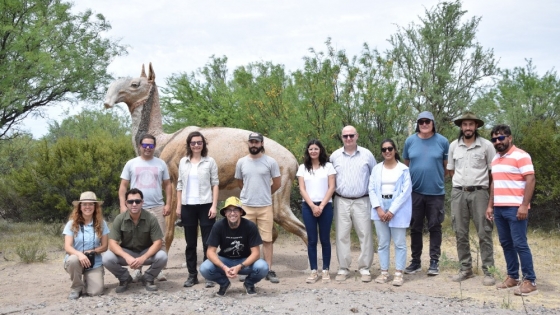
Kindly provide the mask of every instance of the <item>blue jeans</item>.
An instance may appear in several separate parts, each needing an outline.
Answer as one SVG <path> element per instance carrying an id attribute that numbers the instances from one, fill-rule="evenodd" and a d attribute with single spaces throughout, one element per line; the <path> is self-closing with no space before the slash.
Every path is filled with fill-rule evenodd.
<path id="1" fill-rule="evenodd" d="M 532 281 L 536 281 L 536 276 L 534 271 L 532 255 L 527 240 L 527 233 L 528 219 L 524 220 L 518 220 L 516 216 L 519 207 L 507 206 L 494 206 L 494 220 L 498 233 L 501 246 L 502 246 L 507 267 L 507 274 L 514 279 L 519 279 L 519 266 L 521 265 L 522 274 L 524 279 Z"/>
<path id="2" fill-rule="evenodd" d="M 309 206 L 306 202 L 302 202 L 302 214 L 308 237 L 308 256 L 311 270 L 318 270 L 317 255 L 318 234 L 321 242 L 323 262 L 322 270 L 329 270 L 331 255 L 331 249 L 330 234 L 333 218 L 333 208 L 331 202 L 327 203 L 319 217 L 314 216 Z M 319 205 L 321 203 L 316 201 L 315 205 Z"/>
<path id="3" fill-rule="evenodd" d="M 248 275 L 244 282 L 248 285 L 253 285 L 263 279 L 268 274 L 269 268 L 268 264 L 263 259 L 259 259 L 251 265 L 247 266 L 239 271 L 239 275 Z M 229 279 L 222 268 L 216 266 L 209 260 L 205 260 L 200 267 L 200 272 L 205 279 L 216 282 L 221 286 L 226 285 L 229 281 Z M 238 265 L 244 262 L 246 258 L 234 259 L 218 256 L 222 263 L 229 267 Z"/>
<path id="4" fill-rule="evenodd" d="M 378 253 L 381 271 L 386 271 L 389 269 L 390 251 L 390 246 L 391 238 L 393 239 L 395 250 L 395 269 L 401 271 L 405 269 L 407 251 L 406 238 L 406 228 L 401 228 L 389 227 L 389 223 L 386 223 L 379 220 L 374 220 L 378 241 Z M 393 199 L 382 199 L 382 208 L 386 211 L 389 209 Z"/>

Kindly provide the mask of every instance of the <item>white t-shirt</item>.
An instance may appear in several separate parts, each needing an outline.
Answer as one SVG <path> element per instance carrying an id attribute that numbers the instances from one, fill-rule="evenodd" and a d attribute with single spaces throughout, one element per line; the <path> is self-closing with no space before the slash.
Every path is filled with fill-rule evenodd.
<path id="1" fill-rule="evenodd" d="M 188 177 L 186 193 L 187 199 L 187 205 L 195 205 L 200 204 L 200 186 L 199 182 L 198 169 L 199 163 L 191 163 L 191 169 Z"/>
<path id="2" fill-rule="evenodd" d="M 330 175 L 337 174 L 331 162 L 327 162 L 327 163 L 311 173 L 306 169 L 304 164 L 301 164 L 298 169 L 296 176 L 304 178 L 305 186 L 307 192 L 310 198 L 313 202 L 321 202 L 325 196 L 328 190 L 328 176 Z M 328 201 L 331 202 L 332 198 Z"/>
<path id="3" fill-rule="evenodd" d="M 382 168 L 381 185 L 381 189 L 382 195 L 391 195 L 394 193 L 395 189 L 395 185 L 398 179 L 401 172 L 395 167 L 392 169 L 388 169 L 384 167 Z"/>

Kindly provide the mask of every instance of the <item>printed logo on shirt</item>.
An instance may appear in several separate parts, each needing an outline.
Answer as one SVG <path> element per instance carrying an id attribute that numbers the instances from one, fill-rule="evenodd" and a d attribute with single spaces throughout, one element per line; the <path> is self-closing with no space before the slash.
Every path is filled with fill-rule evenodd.
<path id="1" fill-rule="evenodd" d="M 158 174 L 159 170 L 158 167 L 136 167 L 135 173 L 136 175 L 136 180 L 135 187 L 139 189 L 154 188 L 158 188 Z"/>

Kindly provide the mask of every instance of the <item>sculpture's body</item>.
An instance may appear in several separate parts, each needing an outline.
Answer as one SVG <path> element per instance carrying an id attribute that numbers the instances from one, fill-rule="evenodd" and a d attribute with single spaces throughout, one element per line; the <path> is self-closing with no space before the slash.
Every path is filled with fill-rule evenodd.
<path id="1" fill-rule="evenodd" d="M 178 176 L 178 164 L 181 158 L 186 155 L 186 138 L 191 131 L 198 130 L 204 135 L 208 142 L 209 155 L 213 157 L 218 165 L 220 182 L 220 201 L 230 196 L 239 196 L 240 190 L 234 177 L 237 160 L 248 153 L 248 139 L 249 131 L 238 129 L 221 127 L 209 128 L 187 127 L 172 134 L 167 134 L 163 132 L 158 90 L 155 81 L 155 75 L 150 63 L 147 77 L 143 66 L 141 76 L 137 78 L 126 78 L 118 79 L 109 86 L 104 103 L 105 107 L 109 108 L 120 102 L 126 103 L 132 118 L 132 136 L 133 146 L 137 151 L 137 139 L 144 133 L 150 133 L 157 138 L 156 154 L 167 163 L 172 183 L 176 187 Z M 290 189 L 298 167 L 296 158 L 285 148 L 269 138 L 265 138 L 264 143 L 266 153 L 275 159 L 280 166 L 281 178 L 281 187 L 273 196 L 274 221 L 290 232 L 297 235 L 307 242 L 307 236 L 303 224 L 295 217 L 290 208 Z M 166 218 L 167 228 L 165 236 L 167 250 L 171 245 L 174 233 L 175 211 L 170 211 L 171 215 Z M 175 189 L 170 209 L 175 209 L 177 196 Z"/>

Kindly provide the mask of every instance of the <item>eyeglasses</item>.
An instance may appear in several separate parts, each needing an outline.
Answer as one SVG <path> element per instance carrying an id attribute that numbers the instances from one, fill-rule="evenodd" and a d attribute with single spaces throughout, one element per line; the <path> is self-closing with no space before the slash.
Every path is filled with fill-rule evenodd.
<path id="1" fill-rule="evenodd" d="M 495 143 L 498 139 L 499 141 L 503 141 L 509 136 L 504 135 L 501 135 L 497 137 L 492 137 L 491 140 L 492 143 Z"/>
<path id="2" fill-rule="evenodd" d="M 427 125 L 431 123 L 431 120 L 429 119 L 421 119 L 417 121 L 418 125 Z"/>
<path id="3" fill-rule="evenodd" d="M 356 134 L 345 134 L 347 135 L 343 135 L 341 136 L 345 139 L 349 138 L 352 139 L 354 138 Z"/>
<path id="4" fill-rule="evenodd" d="M 226 209 L 225 208 L 224 213 L 228 214 L 229 213 L 240 212 L 239 208 L 228 208 L 230 209 Z"/>
<path id="5" fill-rule="evenodd" d="M 195 145 L 201 146 L 203 145 L 203 141 L 191 141 L 190 144 L 190 146 L 197 146 Z"/>
<path id="6" fill-rule="evenodd" d="M 395 149 L 392 147 L 387 147 L 385 148 L 381 148 L 381 151 L 384 153 L 388 151 L 391 152 Z"/>
<path id="7" fill-rule="evenodd" d="M 131 200 L 126 200 L 126 203 L 131 205 L 134 204 L 140 204 L 144 201 L 141 199 L 129 199 Z"/>
<path id="8" fill-rule="evenodd" d="M 145 148 L 153 149 L 155 148 L 155 144 L 149 144 L 143 143 L 141 144 L 142 148 L 147 149 Z"/>

